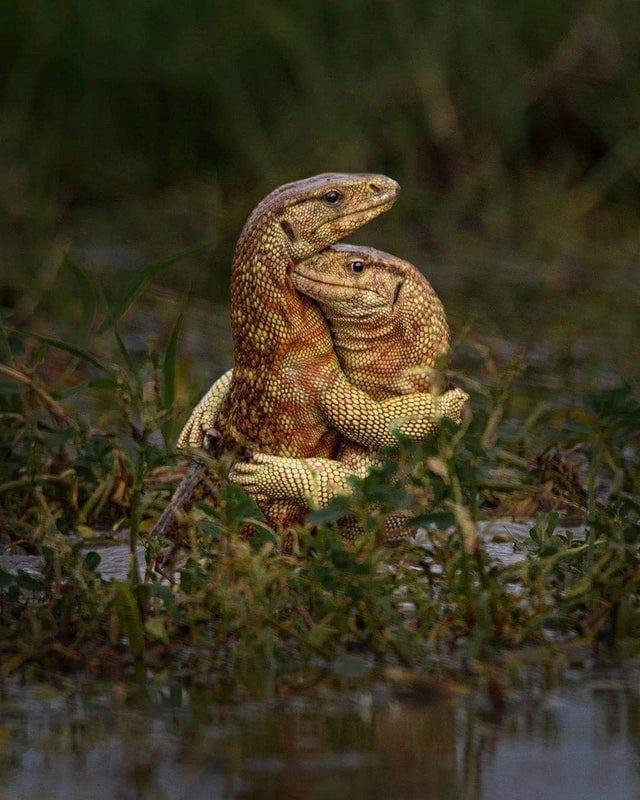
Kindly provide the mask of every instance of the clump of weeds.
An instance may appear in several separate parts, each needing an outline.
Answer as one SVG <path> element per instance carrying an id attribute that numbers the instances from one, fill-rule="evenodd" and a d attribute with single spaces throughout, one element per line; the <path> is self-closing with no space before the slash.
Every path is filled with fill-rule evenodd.
<path id="1" fill-rule="evenodd" d="M 171 449 L 186 408 L 177 403 L 179 314 L 161 354 L 134 352 L 120 333 L 120 321 L 143 287 L 169 260 L 151 266 L 118 303 L 112 304 L 76 263 L 64 264 L 82 299 L 83 347 L 17 327 L 6 317 L 0 330 L 0 536 L 5 554 L 42 557 L 37 571 L 0 569 L 0 673 L 82 670 L 90 674 L 169 673 L 183 680 L 212 687 L 223 696 L 270 696 L 317 686 L 436 673 L 505 687 L 518 679 L 524 666 L 538 663 L 546 674 L 575 659 L 631 657 L 637 653 L 640 628 L 639 582 L 640 498 L 638 494 L 640 407 L 634 388 L 626 385 L 571 403 L 513 404 L 525 365 L 519 354 L 499 366 L 486 348 L 468 338 L 461 347 L 473 351 L 478 368 L 452 377 L 471 391 L 471 409 L 460 427 L 444 425 L 436 438 L 420 444 L 400 439 L 379 470 L 353 485 L 353 495 L 311 512 L 297 533 L 294 551 L 285 554 L 252 500 L 226 481 L 220 464 L 214 496 L 193 515 L 190 534 L 179 554 L 180 570 L 165 576 L 148 568 L 167 545 L 148 535 L 185 466 Z M 520 556 L 506 564 L 495 561 L 481 521 L 507 517 L 528 520 L 530 535 L 513 546 Z M 127 542 L 132 556 L 129 578 L 110 581 L 101 576 L 97 544 L 105 540 Z M 400 511 L 420 534 L 393 548 L 380 545 L 387 517 Z M 355 518 L 364 533 L 351 547 L 340 536 L 342 519 Z M 248 540 L 239 534 L 249 526 L 255 534 Z M 136 562 L 143 546 L 147 568 Z"/>

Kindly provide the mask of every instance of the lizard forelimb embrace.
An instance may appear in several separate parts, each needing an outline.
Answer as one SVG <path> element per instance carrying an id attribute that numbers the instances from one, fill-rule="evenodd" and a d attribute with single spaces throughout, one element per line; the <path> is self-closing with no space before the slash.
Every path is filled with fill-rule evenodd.
<path id="1" fill-rule="evenodd" d="M 180 437 L 179 445 L 203 446 L 203 427 L 216 429 L 208 452 L 215 457 L 228 450 L 249 458 L 257 453 L 283 458 L 299 476 L 310 465 L 304 459 L 319 460 L 332 480 L 326 482 L 328 493 L 345 484 L 342 476 L 365 469 L 377 448 L 395 442 L 391 425 L 399 420 L 401 431 L 417 438 L 433 433 L 442 414 L 456 419 L 467 396 L 455 389 L 438 397 L 430 393 L 430 380 L 410 371 L 393 371 L 400 360 L 406 367 L 406 340 L 416 347 L 416 359 L 430 369 L 448 346 L 448 331 L 440 303 L 428 285 L 411 266 L 394 257 L 364 248 L 327 248 L 390 207 L 398 195 L 398 184 L 382 175 L 326 174 L 281 187 L 265 198 L 250 215 L 238 242 L 232 269 L 231 310 L 235 365 L 201 400 Z M 180 515 L 207 493 L 206 466 L 194 464 L 157 524 L 154 533 L 176 540 Z M 303 519 L 310 497 L 298 489 L 278 495 L 260 494 L 260 505 L 270 523 L 280 531 Z M 238 466 L 233 478 L 249 486 Z M 403 312 L 390 321 L 389 311 Z M 412 328 L 421 333 L 411 338 Z"/>
<path id="2" fill-rule="evenodd" d="M 336 245 L 297 265 L 290 278 L 297 290 L 317 301 L 328 322 L 336 354 L 343 371 L 339 379 L 383 403 L 408 402 L 413 394 L 423 403 L 431 399 L 426 413 L 423 404 L 420 414 L 399 419 L 398 430 L 418 438 L 434 433 L 442 416 L 458 422 L 467 395 L 457 388 L 440 394 L 427 394 L 433 389 L 437 368 L 448 352 L 449 332 L 442 304 L 427 281 L 411 264 L 381 251 L 348 245 Z M 353 475 L 363 477 L 377 462 L 375 450 L 384 435 L 371 433 L 372 446 L 355 443 L 350 437 L 353 427 L 334 422 L 343 434 L 336 459 L 316 458 L 303 459 L 258 453 L 248 462 L 237 462 L 229 477 L 258 500 L 295 500 L 309 505 L 324 506 L 334 495 L 350 493 L 348 478 Z M 197 446 L 202 444 L 202 434 L 197 426 L 214 424 L 221 388 L 218 381 L 201 402 L 208 413 L 195 412 L 185 429 L 182 442 Z M 329 420 L 333 419 L 338 391 L 317 392 L 315 400 Z M 397 538 L 399 525 L 394 519 L 390 535 Z M 376 418 L 366 422 L 375 432 Z"/>

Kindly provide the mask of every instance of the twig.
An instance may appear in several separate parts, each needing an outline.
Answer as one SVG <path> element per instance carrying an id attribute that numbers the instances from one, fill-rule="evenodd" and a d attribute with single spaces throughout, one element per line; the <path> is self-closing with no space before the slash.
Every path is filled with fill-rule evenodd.
<path id="1" fill-rule="evenodd" d="M 30 476 L 6 482 L 0 486 L 0 494 L 16 489 L 31 485 L 41 485 L 47 483 L 65 483 L 76 474 L 73 469 L 69 469 L 59 475 L 48 475 Z"/>
<path id="2" fill-rule="evenodd" d="M 29 376 L 25 373 L 4 364 L 0 364 L 0 373 L 8 378 L 26 386 L 33 391 L 56 419 L 61 423 L 77 429 L 77 424 L 69 416 L 63 407 Z"/>

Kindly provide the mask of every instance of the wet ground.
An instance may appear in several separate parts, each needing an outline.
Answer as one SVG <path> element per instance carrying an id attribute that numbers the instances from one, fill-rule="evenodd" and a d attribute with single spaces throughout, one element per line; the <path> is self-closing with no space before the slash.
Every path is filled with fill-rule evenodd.
<path id="1" fill-rule="evenodd" d="M 497 519 L 478 523 L 478 532 L 488 553 L 496 565 L 508 566 L 524 559 L 523 546 L 535 521 L 523 520 L 518 522 Z M 97 569 L 105 580 L 127 579 L 130 561 L 130 550 L 128 545 L 121 543 L 126 540 L 126 532 L 120 532 L 120 539 L 117 543 L 107 541 L 106 537 L 93 544 L 87 543 L 82 552 L 96 552 L 101 558 Z M 4 554 L 0 554 L 0 568 L 13 574 L 23 570 L 35 576 L 39 575 L 44 565 L 44 557 L 37 556 Z M 143 546 L 138 546 L 136 555 L 139 574 L 142 579 L 145 571 L 145 552 Z M 585 529 L 581 526 L 568 528 L 560 526 L 562 531 L 570 531 L 577 542 L 585 537 Z M 419 531 L 414 539 L 418 545 L 426 541 L 426 532 Z"/>

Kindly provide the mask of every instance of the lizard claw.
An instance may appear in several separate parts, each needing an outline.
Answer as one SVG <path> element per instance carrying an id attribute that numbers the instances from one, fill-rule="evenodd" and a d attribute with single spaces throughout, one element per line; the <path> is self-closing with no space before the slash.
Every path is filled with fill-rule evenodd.
<path id="1" fill-rule="evenodd" d="M 221 433 L 216 429 L 212 427 L 207 427 L 203 424 L 201 425 L 202 435 L 202 448 L 208 451 L 212 450 L 217 440 L 221 438 Z"/>
<path id="2" fill-rule="evenodd" d="M 257 490 L 262 487 L 263 468 L 261 465 L 250 462 L 236 462 L 233 466 L 228 475 L 229 481 L 239 486 L 249 493 L 255 496 L 257 495 Z"/>
<path id="3" fill-rule="evenodd" d="M 236 462 L 231 469 L 228 478 L 233 481 L 246 475 L 251 475 L 259 470 L 259 466 L 250 462 Z"/>
<path id="4" fill-rule="evenodd" d="M 455 388 L 446 392 L 441 397 L 442 409 L 443 415 L 460 424 L 462 410 L 470 396 L 463 390 L 459 388 Z"/>

